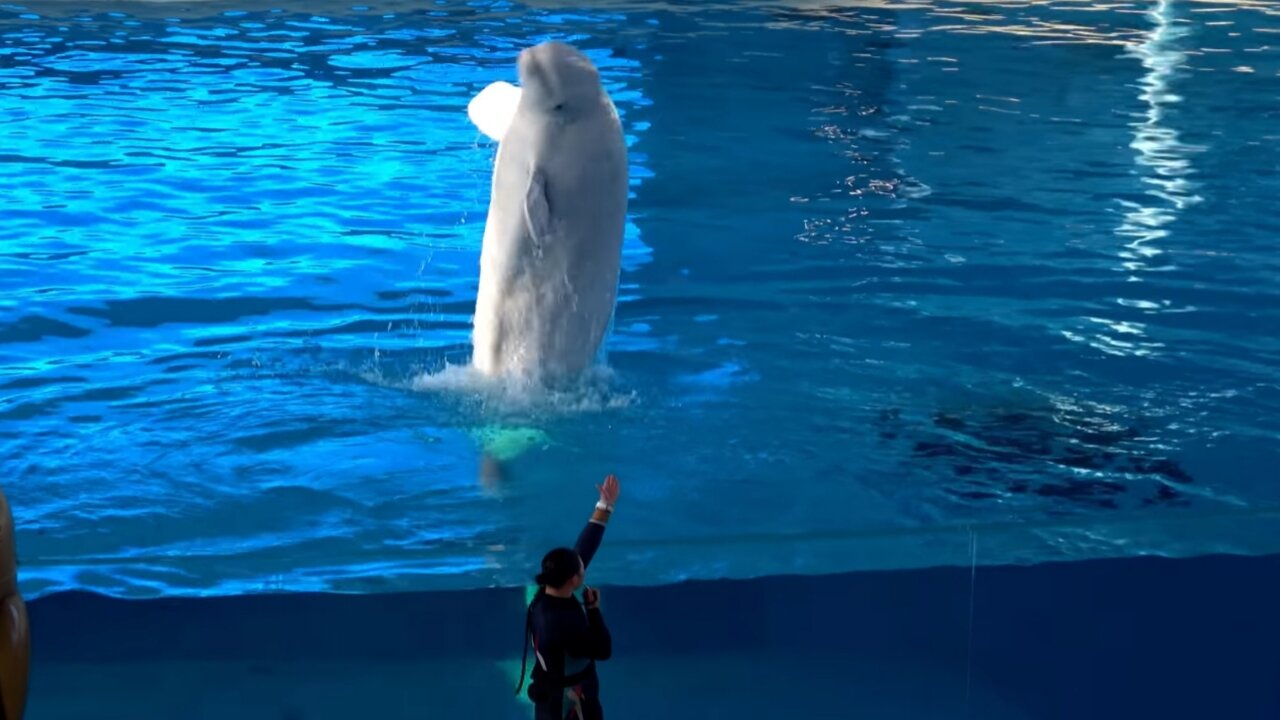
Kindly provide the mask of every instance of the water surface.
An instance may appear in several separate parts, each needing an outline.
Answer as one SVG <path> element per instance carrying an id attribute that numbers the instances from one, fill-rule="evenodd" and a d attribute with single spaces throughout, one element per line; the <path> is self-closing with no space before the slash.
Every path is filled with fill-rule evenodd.
<path id="1" fill-rule="evenodd" d="M 643 584 L 690 578 L 1135 554 L 1278 550 L 1280 275 L 1273 201 L 1280 193 L 1280 13 L 1272 3 L 908 3 L 847 7 L 618 3 L 588 11 L 494 3 L 329 5 L 44 3 L 0 6 L 0 330 L 0 453 L 29 595 L 76 587 L 125 596 L 309 589 L 368 591 L 522 583 L 549 544 L 570 540 L 607 471 L 624 478 L 624 500 L 597 570 L 603 580 Z M 579 44 L 599 63 L 629 135 L 634 193 L 608 383 L 523 404 L 460 389 L 423 389 L 422 377 L 465 362 L 494 147 L 466 122 L 465 102 L 491 80 L 512 79 L 518 49 L 552 37 Z M 485 444 L 506 460 L 500 483 L 478 481 Z"/>

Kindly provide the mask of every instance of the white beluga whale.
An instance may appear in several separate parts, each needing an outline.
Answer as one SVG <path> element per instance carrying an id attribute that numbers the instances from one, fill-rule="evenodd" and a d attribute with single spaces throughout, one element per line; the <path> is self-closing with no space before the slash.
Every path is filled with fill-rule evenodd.
<path id="1" fill-rule="evenodd" d="M 615 307 L 629 193 L 627 150 L 619 116 L 592 62 L 582 52 L 562 42 L 550 41 L 522 50 L 516 58 L 520 87 L 502 81 L 490 84 L 470 101 L 467 111 L 476 128 L 499 143 L 493 171 L 490 203 L 482 241 L 478 291 L 472 331 L 472 368 L 485 376 L 542 385 L 571 380 L 598 365 Z"/>
<path id="2" fill-rule="evenodd" d="M 617 293 L 629 190 L 627 150 L 619 116 L 593 64 L 582 52 L 562 42 L 547 42 L 524 50 L 517 56 L 518 86 L 504 81 L 492 82 L 468 102 L 466 114 L 479 131 L 498 143 L 492 175 L 491 196 L 482 242 L 478 290 L 472 332 L 472 356 L 469 365 L 417 377 L 413 388 L 480 390 L 489 419 L 468 433 L 481 448 L 480 481 L 487 492 L 500 498 L 509 472 L 505 466 L 532 448 L 558 446 L 543 429 L 513 418 L 493 418 L 491 411 L 542 409 L 546 401 L 572 412 L 586 407 L 613 406 L 621 399 L 593 396 L 601 388 L 576 382 L 603 366 L 603 346 L 610 329 Z"/>

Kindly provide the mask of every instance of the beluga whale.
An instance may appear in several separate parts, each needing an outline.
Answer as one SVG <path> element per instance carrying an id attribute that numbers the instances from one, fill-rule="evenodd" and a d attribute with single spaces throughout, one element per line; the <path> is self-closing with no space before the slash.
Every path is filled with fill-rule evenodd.
<path id="1" fill-rule="evenodd" d="M 627 148 L 619 116 L 594 64 L 580 50 L 557 40 L 522 49 L 516 60 L 519 87 L 501 80 L 488 85 L 468 103 L 467 115 L 480 132 L 498 142 L 480 258 L 479 283 L 472 330 L 472 368 L 481 375 L 525 385 L 552 386 L 570 382 L 603 363 L 603 344 L 613 322 L 629 193 Z"/>

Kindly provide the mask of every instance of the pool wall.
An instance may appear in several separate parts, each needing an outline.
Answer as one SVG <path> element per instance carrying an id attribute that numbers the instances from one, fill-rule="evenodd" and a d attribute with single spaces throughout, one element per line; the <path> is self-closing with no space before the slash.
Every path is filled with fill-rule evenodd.
<path id="1" fill-rule="evenodd" d="M 667 587 L 603 587 L 606 614 L 614 635 L 616 658 L 601 668 L 611 718 L 682 717 L 776 717 L 790 711 L 831 718 L 862 716 L 1078 718 L 1280 718 L 1280 554 L 1263 557 L 1205 556 L 1189 559 L 1144 558 L 1012 566 L 967 567 L 684 583 Z M 271 703 L 272 692 L 296 698 L 273 709 L 241 717 L 314 718 L 375 714 L 380 717 L 439 717 L 439 713 L 472 712 L 474 717 L 524 717 L 529 711 L 512 698 L 514 667 L 518 667 L 524 595 L 520 588 L 376 595 L 278 594 L 201 599 L 120 600 L 84 593 L 60 593 L 31 602 L 35 662 L 29 719 L 73 717 L 91 707 L 116 707 L 120 717 L 216 717 L 212 704 L 251 697 L 234 683 L 258 683 L 255 704 Z M 319 690 L 300 687 L 299 672 L 347 700 L 305 705 Z M 159 677 L 186 666 L 186 681 Z M 89 681 L 100 670 L 116 679 Z"/>

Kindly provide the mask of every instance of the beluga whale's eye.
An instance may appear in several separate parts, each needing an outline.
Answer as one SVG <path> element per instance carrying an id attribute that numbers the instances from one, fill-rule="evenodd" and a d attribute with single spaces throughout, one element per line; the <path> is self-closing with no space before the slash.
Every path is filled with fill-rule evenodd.
<path id="1" fill-rule="evenodd" d="M 565 104 L 561 103 L 554 106 L 554 111 L 559 111 L 563 110 Z"/>

